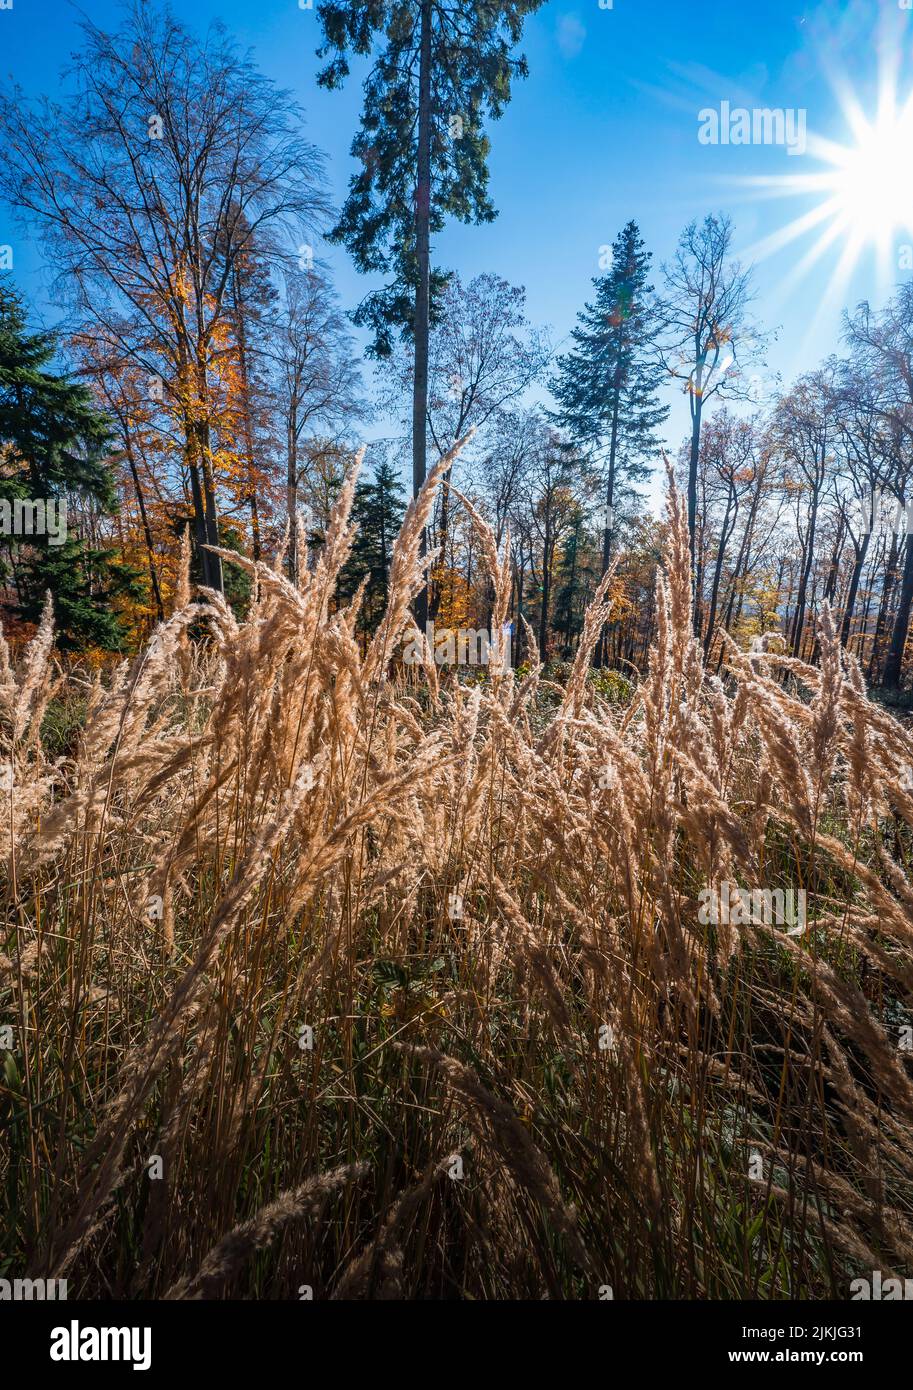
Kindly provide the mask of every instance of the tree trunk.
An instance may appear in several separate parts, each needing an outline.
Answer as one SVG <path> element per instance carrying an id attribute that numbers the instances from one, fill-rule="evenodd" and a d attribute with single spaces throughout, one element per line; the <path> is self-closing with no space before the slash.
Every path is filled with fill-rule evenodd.
<path id="1" fill-rule="evenodd" d="M 606 575 L 610 564 L 614 525 L 613 513 L 619 413 L 620 403 L 620 387 L 616 370 L 616 377 L 610 443 L 606 505 L 606 519 L 603 538 L 602 575 Z M 608 629 L 604 626 L 596 647 L 596 665 L 603 668 L 607 663 L 607 653 L 606 649 Z"/>
<path id="2" fill-rule="evenodd" d="M 704 654 L 705 662 L 709 657 L 710 649 L 714 633 L 719 591 L 726 548 L 737 518 L 738 504 L 732 513 L 733 494 L 730 490 L 720 534 L 720 538 L 714 571 L 704 644 Z M 733 520 L 730 525 L 730 514 Z"/>
<path id="3" fill-rule="evenodd" d="M 580 524 L 578 520 L 576 525 L 573 546 L 572 559 L 567 589 L 568 593 L 568 602 L 564 634 L 564 646 L 562 655 L 567 660 L 571 652 L 573 625 L 573 610 L 576 593 L 577 573 L 578 566 L 577 562 Z"/>
<path id="4" fill-rule="evenodd" d="M 843 648 L 847 648 L 849 640 L 851 628 L 862 572 L 865 564 L 870 536 L 869 532 L 863 536 L 861 545 L 855 548 L 855 554 L 841 629 L 840 641 Z"/>
<path id="5" fill-rule="evenodd" d="M 416 205 L 415 213 L 417 274 L 414 329 L 415 363 L 413 397 L 413 497 L 418 495 L 426 476 L 428 372 L 430 308 L 430 244 L 431 156 L 431 56 L 432 0 L 421 0 L 417 174 Z M 424 632 L 428 614 L 428 592 L 426 584 L 416 597 L 415 614 L 419 630 Z M 420 554 L 427 553 L 427 535 L 423 531 Z"/>
<path id="6" fill-rule="evenodd" d="M 298 469 L 297 446 L 297 423 L 293 406 L 288 424 L 287 441 L 287 509 L 289 532 L 287 555 L 288 570 L 290 581 L 297 586 L 298 580 Z"/>
<path id="7" fill-rule="evenodd" d="M 838 532 L 825 585 L 824 598 L 832 603 L 835 597 L 845 537 L 845 532 L 842 522 L 838 528 Z"/>
<path id="8" fill-rule="evenodd" d="M 251 402 L 251 385 L 247 349 L 245 311 L 238 267 L 236 266 L 233 281 L 233 293 L 239 364 L 239 371 L 242 399 L 241 421 L 246 457 L 246 467 L 248 486 L 248 499 L 251 516 L 253 559 L 259 563 L 262 553 L 258 503 L 256 495 L 256 470 L 254 435 Z"/>
<path id="9" fill-rule="evenodd" d="M 904 653 L 909 625 L 911 606 L 913 602 L 913 535 L 908 535 L 905 541 L 904 564 L 898 605 L 895 615 L 883 678 L 883 686 L 894 690 L 899 687 Z"/>
<path id="10" fill-rule="evenodd" d="M 695 384 L 695 392 L 691 398 L 692 432 L 689 461 L 689 468 L 687 498 L 688 510 L 689 545 L 692 579 L 693 605 L 693 621 L 695 635 L 700 637 L 700 597 L 696 580 L 696 525 L 697 503 L 697 481 L 700 441 L 702 403 L 701 388 L 702 384 L 699 372 Z"/>
<path id="11" fill-rule="evenodd" d="M 165 615 L 158 577 L 155 566 L 153 541 L 145 505 L 145 501 L 140 482 L 127 429 L 125 427 L 124 434 L 127 457 L 137 499 L 147 551 L 150 580 L 158 621 L 163 623 Z"/>
<path id="12" fill-rule="evenodd" d="M 797 594 L 793 624 L 792 653 L 793 657 L 799 657 L 804 625 L 808 583 L 813 565 L 817 512 L 817 495 L 813 502 L 810 515 L 807 542 Z"/>
<path id="13" fill-rule="evenodd" d="M 258 502 L 255 490 L 250 490 L 249 495 L 249 501 L 251 518 L 252 540 L 252 557 L 255 562 L 259 562 L 262 557 L 261 531 L 260 526 Z"/>
<path id="14" fill-rule="evenodd" d="M 220 542 L 214 477 L 212 467 L 210 432 L 208 421 L 204 420 L 196 422 L 195 433 L 201 465 L 206 542 L 209 547 L 218 547 Z M 208 586 L 221 593 L 223 589 L 223 583 L 221 558 L 210 550 L 204 550 L 204 571 L 208 576 L 206 581 Z"/>
<path id="15" fill-rule="evenodd" d="M 887 560 L 873 639 L 868 672 L 869 682 L 874 681 L 881 652 L 882 638 L 887 622 L 891 596 L 896 578 L 896 571 L 898 556 L 897 534 L 892 531 L 890 548 Z"/>
<path id="16" fill-rule="evenodd" d="M 743 576 L 748 574 L 755 521 L 760 497 L 760 488 L 756 488 L 753 494 L 748 517 L 746 521 L 729 589 L 722 625 L 726 632 L 731 632 L 734 624 L 740 620 L 744 591 L 742 583 Z M 716 669 L 718 674 L 722 665 L 723 650 L 722 647 Z"/>
<path id="17" fill-rule="evenodd" d="M 550 599 L 550 573 L 552 560 L 551 553 L 552 547 L 550 521 L 546 519 L 542 565 L 543 570 L 542 579 L 542 601 L 539 638 L 540 656 L 543 665 L 547 663 L 548 633 L 548 614 Z"/>
<path id="18" fill-rule="evenodd" d="M 211 405 L 208 384 L 207 355 L 207 335 L 205 329 L 199 262 L 201 242 L 199 227 L 199 199 L 195 211 L 195 243 L 197 261 L 195 279 L 196 347 L 195 358 L 196 390 L 193 414 L 193 433 L 202 481 L 206 542 L 209 547 L 218 547 L 220 543 L 211 442 Z M 208 586 L 219 592 L 223 591 L 222 560 L 210 550 L 203 550 L 204 572 Z"/>
<path id="19" fill-rule="evenodd" d="M 207 560 L 208 553 L 205 548 L 207 541 L 205 510 L 199 467 L 197 461 L 192 422 L 185 420 L 185 459 L 189 473 L 193 508 L 193 539 L 199 562 L 202 582 L 209 586 L 209 568 Z"/>
<path id="20" fill-rule="evenodd" d="M 438 554 L 437 565 L 439 574 L 447 568 L 447 552 L 449 521 L 449 486 L 450 470 L 441 480 L 439 527 L 434 539 Z M 429 582 L 428 607 L 431 620 L 436 620 L 440 603 L 440 584 Z"/>

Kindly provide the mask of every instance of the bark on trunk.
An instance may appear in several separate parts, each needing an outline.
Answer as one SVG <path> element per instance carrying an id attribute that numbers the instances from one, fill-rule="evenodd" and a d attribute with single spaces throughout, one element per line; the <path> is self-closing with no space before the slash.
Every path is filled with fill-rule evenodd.
<path id="1" fill-rule="evenodd" d="M 895 690 L 900 684 L 903 658 L 909 625 L 911 608 L 913 604 L 913 536 L 906 536 L 904 551 L 904 564 L 898 606 L 896 611 L 884 671 L 883 686 Z"/>
<path id="2" fill-rule="evenodd" d="M 854 562 L 851 574 L 841 630 L 841 646 L 847 649 L 850 636 L 853 617 L 862 573 L 866 560 L 870 536 L 867 532 L 862 539 L 861 545 L 855 548 Z"/>
<path id="3" fill-rule="evenodd" d="M 602 575 L 606 574 L 610 566 L 614 525 L 613 511 L 620 400 L 620 386 L 616 372 L 607 483 L 606 518 L 603 540 Z M 596 648 L 596 665 L 601 668 L 607 664 L 607 652 L 608 626 L 602 629 Z"/>
<path id="4" fill-rule="evenodd" d="M 155 566 L 153 541 L 145 505 L 145 501 L 128 434 L 125 430 L 126 453 L 138 504 L 147 551 L 150 580 L 158 621 L 163 622 L 165 615 L 158 577 Z"/>
<path id="5" fill-rule="evenodd" d="M 416 205 L 415 215 L 417 272 L 414 331 L 415 364 L 413 398 L 413 497 L 418 494 L 426 478 L 428 372 L 430 305 L 430 246 L 431 148 L 431 46 L 432 0 L 421 0 L 417 174 Z M 424 632 L 428 614 L 428 593 L 426 584 L 416 598 L 415 614 L 419 630 Z M 422 556 L 427 552 L 427 536 L 423 533 L 421 544 Z"/>
<path id="6" fill-rule="evenodd" d="M 713 578 L 704 645 L 704 657 L 708 660 L 714 632 L 719 591 L 726 548 L 736 523 L 738 508 L 737 503 L 733 511 L 733 497 L 730 491 L 722 525 Z"/>
<path id="7" fill-rule="evenodd" d="M 693 605 L 693 620 L 695 636 L 700 637 L 700 608 L 698 587 L 696 583 L 696 525 L 697 503 L 697 478 L 700 443 L 702 400 L 701 392 L 702 386 L 701 375 L 699 371 L 695 384 L 695 391 L 691 398 L 692 434 L 690 451 L 687 499 L 688 509 L 689 544 L 692 579 Z"/>

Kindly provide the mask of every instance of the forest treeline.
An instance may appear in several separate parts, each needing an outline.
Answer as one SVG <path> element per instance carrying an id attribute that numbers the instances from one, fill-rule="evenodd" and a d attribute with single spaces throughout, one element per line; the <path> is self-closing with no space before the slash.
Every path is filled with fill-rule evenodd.
<path id="1" fill-rule="evenodd" d="M 458 15 L 437 0 L 329 3 L 318 4 L 323 86 L 345 82 L 350 56 L 371 59 L 349 193 L 341 210 L 330 206 L 324 156 L 306 138 L 303 112 L 217 26 L 201 37 L 156 5 L 137 4 L 115 34 L 86 21 L 63 97 L 36 103 L 14 88 L 0 107 L 5 156 L 0 191 L 41 247 L 63 314 L 57 333 L 38 332 L 10 277 L 0 281 L 0 500 L 4 627 L 14 640 L 32 634 L 50 589 L 61 645 L 94 656 L 136 648 L 172 605 L 186 535 L 197 581 L 245 609 L 250 580 L 217 549 L 281 564 L 293 579 L 318 559 L 333 506 L 364 437 L 371 438 L 354 500 L 360 535 L 338 584 L 339 604 L 360 596 L 359 629 L 366 640 L 385 608 L 392 546 L 409 498 L 440 456 L 472 434 L 439 492 L 426 540 L 434 558 L 415 618 L 449 629 L 489 625 L 493 594 L 464 496 L 511 545 L 513 658 L 570 659 L 599 579 L 614 565 L 615 610 L 593 657 L 600 666 L 640 668 L 654 632 L 653 581 L 665 535 L 642 490 L 661 460 L 672 392 L 687 397 L 692 429 L 673 460 L 687 503 L 697 634 L 710 665 L 722 665 L 726 633 L 741 646 L 773 631 L 789 654 L 814 661 L 821 605 L 835 609 L 840 637 L 876 685 L 902 687 L 913 590 L 913 543 L 906 510 L 913 482 L 913 286 L 901 285 L 886 306 L 848 309 L 834 356 L 790 385 L 769 374 L 775 338 L 754 317 L 751 272 L 733 256 L 733 225 L 720 213 L 686 226 L 668 263 L 655 262 L 634 219 L 622 226 L 565 343 L 528 319 L 524 290 L 492 272 L 468 280 L 433 263 L 433 238 L 448 218 L 491 221 L 485 120 L 498 117 L 526 63 L 516 52 L 525 18 L 541 0 L 467 4 Z M 385 282 L 347 313 L 326 264 L 327 243 L 344 245 L 359 270 Z M 17 499 L 66 501 L 66 541 L 10 524 Z M 368 334 L 365 364 L 354 330 Z"/>

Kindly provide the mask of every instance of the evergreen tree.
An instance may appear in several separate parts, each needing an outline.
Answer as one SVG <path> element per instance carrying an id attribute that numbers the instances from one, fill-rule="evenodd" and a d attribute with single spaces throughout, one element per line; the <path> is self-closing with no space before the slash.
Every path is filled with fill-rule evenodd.
<path id="1" fill-rule="evenodd" d="M 403 486 L 395 470 L 388 461 L 382 460 L 375 469 L 373 479 L 357 483 L 351 518 L 359 525 L 350 559 L 339 578 L 339 594 L 342 599 L 350 598 L 367 575 L 367 584 L 360 616 L 361 625 L 370 631 L 377 625 L 385 609 L 388 595 L 388 582 L 393 544 L 401 526 L 406 505 Z"/>
<path id="2" fill-rule="evenodd" d="M 526 19 L 544 0 L 468 0 L 459 6 L 440 0 L 321 0 L 317 11 L 326 42 L 318 54 L 330 60 L 318 79 L 327 88 L 339 87 L 350 72 L 346 54 L 376 55 L 364 88 L 364 110 L 351 152 L 361 163 L 332 237 L 347 246 L 360 271 L 393 276 L 384 288 L 370 295 L 355 313 L 354 322 L 372 327 L 374 355 L 389 356 L 396 331 L 412 337 L 416 351 L 413 391 L 413 493 L 418 493 L 426 474 L 429 329 L 446 276 L 430 269 L 430 235 L 441 230 L 448 214 L 466 222 L 492 221 L 496 213 L 487 193 L 489 142 L 482 127 L 486 115 L 497 119 L 510 97 L 512 77 L 527 75 L 525 58 L 511 55 Z M 415 608 L 421 626 L 428 607 L 424 590 Z"/>
<path id="3" fill-rule="evenodd" d="M 556 577 L 557 589 L 552 622 L 553 629 L 561 636 L 561 655 L 566 659 L 572 655 L 575 642 L 582 631 L 585 610 L 592 593 L 592 566 L 596 556 L 588 541 L 582 508 L 577 507 L 571 526 L 564 543 Z"/>
<path id="4" fill-rule="evenodd" d="M 571 335 L 576 348 L 558 359 L 558 371 L 550 387 L 560 406 L 552 418 L 592 457 L 602 454 L 606 491 L 606 513 L 603 537 L 602 573 L 609 567 L 619 486 L 644 480 L 649 471 L 646 461 L 658 450 L 656 432 L 669 412 L 656 398 L 663 373 L 655 354 L 655 336 L 659 325 L 653 305 L 653 287 L 648 283 L 651 255 L 644 247 L 636 222 L 630 221 L 613 242 L 611 270 L 593 281 L 596 291 L 594 302 L 585 306 Z"/>
<path id="5" fill-rule="evenodd" d="M 108 549 L 90 547 L 84 540 L 70 534 L 63 545 L 29 544 L 34 547 L 19 579 L 20 601 L 16 607 L 17 615 L 26 621 L 39 622 L 47 592 L 51 593 L 59 648 L 65 650 L 81 650 L 91 646 L 116 653 L 124 648 L 125 627 L 121 614 L 126 618 L 129 605 L 146 598 L 139 571 L 117 559 Z"/>
<path id="6" fill-rule="evenodd" d="M 26 503 L 32 525 L 24 529 L 7 523 L 0 539 L 8 555 L 7 578 L 14 577 L 13 611 L 25 621 L 38 621 L 47 589 L 52 594 L 60 644 L 71 649 L 91 645 L 114 651 L 122 646 L 123 629 L 115 608 L 118 597 L 140 597 L 137 574 L 113 555 L 73 534 L 73 504 L 103 514 L 115 511 L 116 494 L 107 456 L 111 441 L 109 422 L 96 408 L 86 387 L 49 368 L 57 347 L 52 333 L 28 333 L 22 299 L 8 284 L 0 283 L 0 504 L 5 524 L 16 516 L 16 503 Z M 45 520 L 43 534 L 34 530 L 36 504 Z"/>

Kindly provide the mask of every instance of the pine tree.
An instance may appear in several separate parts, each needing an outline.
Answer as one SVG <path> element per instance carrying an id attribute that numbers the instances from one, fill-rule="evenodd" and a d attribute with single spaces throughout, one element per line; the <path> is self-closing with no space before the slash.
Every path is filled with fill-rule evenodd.
<path id="1" fill-rule="evenodd" d="M 367 584 L 359 620 L 363 628 L 372 631 L 387 607 L 388 583 L 393 544 L 401 526 L 406 505 L 403 486 L 395 470 L 388 461 L 382 460 L 376 467 L 372 480 L 358 483 L 353 501 L 352 518 L 359 527 L 350 558 L 339 579 L 339 597 L 346 600 L 354 594 L 362 580 L 367 576 Z"/>
<path id="2" fill-rule="evenodd" d="M 606 489 L 606 514 L 603 537 L 602 573 L 609 567 L 615 528 L 614 517 L 620 485 L 640 482 L 649 474 L 646 462 L 658 449 L 656 433 L 669 411 L 657 401 L 657 393 L 663 374 L 653 349 L 658 322 L 653 309 L 653 287 L 648 283 L 651 254 L 645 250 L 636 222 L 630 221 L 613 243 L 611 269 L 593 281 L 596 292 L 594 303 L 586 305 L 572 334 L 575 350 L 558 358 L 558 371 L 551 388 L 560 406 L 552 418 L 592 457 L 602 454 Z"/>
<path id="3" fill-rule="evenodd" d="M 40 506 L 40 515 L 56 517 L 53 527 L 45 521 L 44 533 L 14 534 L 15 526 L 6 527 L 2 541 L 8 556 L 7 577 L 14 575 L 16 596 L 11 605 L 18 617 L 33 623 L 40 617 L 46 591 L 51 590 L 61 647 L 77 648 L 91 645 L 115 651 L 123 645 L 123 629 L 115 608 L 119 597 L 139 597 L 138 574 L 111 554 L 74 534 L 72 519 L 73 504 L 96 513 L 112 513 L 117 505 L 114 480 L 106 459 L 111 442 L 109 422 L 97 409 L 87 388 L 50 369 L 58 345 L 52 333 L 28 333 L 22 298 L 7 284 L 0 284 L 0 496 L 5 520 L 13 515 L 16 502 Z"/>
<path id="4" fill-rule="evenodd" d="M 513 55 L 526 15 L 538 9 L 544 0 L 468 0 L 459 6 L 440 0 L 320 0 L 318 14 L 325 40 L 318 56 L 330 59 L 318 80 L 329 89 L 340 86 L 350 71 L 346 54 L 376 55 L 364 88 L 364 110 L 351 152 L 363 165 L 354 177 L 333 238 L 348 247 L 360 272 L 393 276 L 384 288 L 368 296 L 353 318 L 374 331 L 373 354 L 389 356 L 396 332 L 411 336 L 416 350 L 413 392 L 413 495 L 419 491 L 426 474 L 429 331 L 447 276 L 430 268 L 430 238 L 451 214 L 466 223 L 492 221 L 496 213 L 487 193 L 489 142 L 483 131 L 484 117 L 498 118 L 510 97 L 512 77 L 527 75 L 525 58 Z M 415 606 L 421 626 L 428 608 L 425 590 Z"/>

